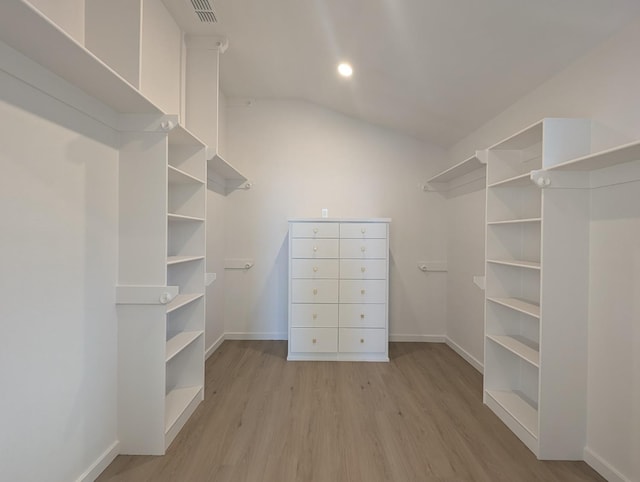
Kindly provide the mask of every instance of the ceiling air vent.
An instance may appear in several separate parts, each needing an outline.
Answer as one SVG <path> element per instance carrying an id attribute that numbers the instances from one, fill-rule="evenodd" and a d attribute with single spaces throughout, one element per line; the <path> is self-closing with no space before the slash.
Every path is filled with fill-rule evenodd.
<path id="1" fill-rule="evenodd" d="M 209 0 L 191 0 L 191 3 L 194 9 L 196 14 L 201 22 L 206 23 L 213 23 L 217 22 L 217 18 Z"/>

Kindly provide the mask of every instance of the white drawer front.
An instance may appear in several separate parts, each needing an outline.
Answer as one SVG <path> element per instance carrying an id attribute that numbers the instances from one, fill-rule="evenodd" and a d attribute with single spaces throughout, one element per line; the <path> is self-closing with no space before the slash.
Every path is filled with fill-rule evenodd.
<path id="1" fill-rule="evenodd" d="M 339 327 L 364 328 L 386 328 L 386 315 L 387 311 L 386 304 L 341 304 L 339 307 Z"/>
<path id="2" fill-rule="evenodd" d="M 387 261 L 384 259 L 365 259 L 361 260 L 351 259 L 340 259 L 340 277 L 343 279 L 387 279 Z"/>
<path id="3" fill-rule="evenodd" d="M 362 259 L 373 258 L 386 259 L 387 255 L 387 243 L 386 239 L 340 239 L 340 258 L 349 258 Z"/>
<path id="4" fill-rule="evenodd" d="M 302 222 L 300 223 L 291 223 L 290 228 L 290 234 L 292 238 L 339 238 L 339 223 L 324 223 Z"/>
<path id="5" fill-rule="evenodd" d="M 291 281 L 291 303 L 338 303 L 338 280 L 317 280 L 295 279 Z"/>
<path id="6" fill-rule="evenodd" d="M 310 352 L 317 353 L 336 353 L 338 346 L 338 328 L 291 328 L 290 339 L 290 351 L 298 353 Z"/>
<path id="7" fill-rule="evenodd" d="M 339 328 L 339 351 L 345 353 L 374 353 L 385 352 L 387 345 L 386 330 L 382 329 L 369 329 Z"/>
<path id="8" fill-rule="evenodd" d="M 387 223 L 340 223 L 340 238 L 356 238 L 360 239 L 365 238 L 387 238 Z"/>
<path id="9" fill-rule="evenodd" d="M 387 285 L 385 280 L 340 280 L 340 303 L 386 303 L 387 297 Z"/>
<path id="10" fill-rule="evenodd" d="M 292 278 L 325 279 L 337 279 L 339 275 L 339 263 L 337 259 L 292 259 L 291 274 Z"/>
<path id="11" fill-rule="evenodd" d="M 338 251 L 339 243 L 338 239 L 292 239 L 292 249 L 291 258 L 308 258 L 312 259 L 333 258 L 338 258 Z"/>
<path id="12" fill-rule="evenodd" d="M 291 311 L 291 318 L 290 323 L 292 327 L 338 327 L 338 304 L 292 304 Z"/>

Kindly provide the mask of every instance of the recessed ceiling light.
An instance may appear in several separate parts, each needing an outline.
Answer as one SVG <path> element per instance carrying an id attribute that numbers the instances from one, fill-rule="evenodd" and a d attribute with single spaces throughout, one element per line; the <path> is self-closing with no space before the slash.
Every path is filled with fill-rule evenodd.
<path id="1" fill-rule="evenodd" d="M 353 73 L 353 71 L 352 66 L 348 63 L 344 63 L 344 62 L 339 64 L 337 69 L 339 74 L 344 77 L 351 77 Z"/>

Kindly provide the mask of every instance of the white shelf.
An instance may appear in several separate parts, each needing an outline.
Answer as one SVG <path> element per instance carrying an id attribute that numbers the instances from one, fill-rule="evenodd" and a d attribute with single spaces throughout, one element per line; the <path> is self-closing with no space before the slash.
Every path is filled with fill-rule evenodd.
<path id="1" fill-rule="evenodd" d="M 508 138 L 490 147 L 489 150 L 518 150 L 525 149 L 540 142 L 542 138 L 543 121 L 539 121 L 534 124 L 520 131 Z"/>
<path id="2" fill-rule="evenodd" d="M 535 186 L 530 178 L 530 173 L 528 172 L 523 174 L 510 178 L 492 183 L 493 184 L 488 185 L 489 188 L 500 187 L 518 187 Z"/>
<path id="3" fill-rule="evenodd" d="M 206 144 L 182 125 L 179 124 L 169 131 L 168 137 L 168 141 L 169 145 L 174 146 L 192 146 L 200 148 L 207 148 Z"/>
<path id="4" fill-rule="evenodd" d="M 216 152 L 207 162 L 207 179 L 209 188 L 215 191 L 226 195 L 241 186 L 247 179 L 229 163 Z"/>
<path id="5" fill-rule="evenodd" d="M 485 168 L 486 165 L 475 155 L 439 173 L 427 180 L 427 183 L 447 183 L 455 179 L 463 176 L 478 169 Z"/>
<path id="6" fill-rule="evenodd" d="M 539 346 L 523 337 L 515 335 L 510 336 L 502 335 L 488 335 L 486 337 L 536 367 L 539 367 Z"/>
<path id="7" fill-rule="evenodd" d="M 169 266 L 178 264 L 201 260 L 205 259 L 205 257 L 203 256 L 169 256 L 167 259 L 167 265 L 170 265 Z"/>
<path id="8" fill-rule="evenodd" d="M 492 259 L 488 259 L 487 262 L 489 263 L 523 268 L 536 270 L 540 270 L 540 262 L 535 262 L 519 260 L 508 260 Z"/>
<path id="9" fill-rule="evenodd" d="M 528 402 L 521 395 L 516 392 L 511 391 L 493 390 L 487 390 L 486 393 L 494 400 L 512 417 L 536 439 L 538 436 L 538 410 Z"/>
<path id="10" fill-rule="evenodd" d="M 166 344 L 166 362 L 168 362 L 174 357 L 198 338 L 205 332 L 201 331 L 188 331 L 179 333 L 168 340 Z"/>
<path id="11" fill-rule="evenodd" d="M 118 113 L 136 113 L 163 114 L 163 112 L 133 86 L 28 3 L 22 0 L 3 0 L 0 4 L 0 40 L 105 104 Z"/>
<path id="12" fill-rule="evenodd" d="M 180 308 L 204 296 L 201 292 L 200 294 L 181 294 L 175 297 L 171 302 L 167 304 L 167 314 Z"/>
<path id="13" fill-rule="evenodd" d="M 536 318 L 540 318 L 540 309 L 539 305 L 523 300 L 516 298 L 498 298 L 488 297 L 487 300 L 501 305 Z"/>
<path id="14" fill-rule="evenodd" d="M 595 170 L 629 162 L 640 160 L 640 140 L 632 143 L 627 144 L 614 148 L 588 155 L 571 160 L 548 168 L 547 171 L 557 170 L 588 171 Z"/>
<path id="15" fill-rule="evenodd" d="M 523 219 L 514 219 L 499 221 L 495 221 L 487 222 L 488 225 L 501 225 L 518 224 L 535 223 L 539 223 L 541 222 L 541 218 L 527 218 Z"/>
<path id="16" fill-rule="evenodd" d="M 168 165 L 168 180 L 169 184 L 193 184 L 200 185 L 204 184 L 204 181 L 175 167 Z"/>
<path id="17" fill-rule="evenodd" d="M 170 213 L 168 215 L 168 221 L 171 222 L 204 222 L 205 220 L 204 218 L 189 216 L 181 215 Z"/>
<path id="18" fill-rule="evenodd" d="M 169 432 L 173 426 L 191 403 L 195 399 L 202 389 L 202 386 L 197 386 L 193 387 L 179 388 L 173 390 L 166 395 L 165 402 L 165 433 Z"/>

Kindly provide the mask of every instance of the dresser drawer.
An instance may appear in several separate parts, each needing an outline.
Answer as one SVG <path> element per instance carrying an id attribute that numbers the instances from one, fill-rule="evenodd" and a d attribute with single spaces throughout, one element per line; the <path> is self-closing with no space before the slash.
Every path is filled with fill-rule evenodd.
<path id="1" fill-rule="evenodd" d="M 339 238 L 339 223 L 322 223 L 304 222 L 302 223 L 291 223 L 290 228 L 290 234 L 292 238 Z"/>
<path id="2" fill-rule="evenodd" d="M 338 258 L 339 240 L 337 239 L 292 239 L 291 246 L 291 258 L 298 258 L 321 259 L 324 258 Z"/>
<path id="3" fill-rule="evenodd" d="M 339 307 L 339 326 L 353 328 L 385 328 L 386 324 L 387 304 L 341 304 Z"/>
<path id="4" fill-rule="evenodd" d="M 346 258 L 365 259 L 372 258 L 387 259 L 387 239 L 340 239 L 340 258 Z"/>
<path id="5" fill-rule="evenodd" d="M 340 303 L 386 303 L 387 299 L 387 284 L 385 280 L 340 280 L 339 295 Z"/>
<path id="6" fill-rule="evenodd" d="M 291 316 L 290 325 L 293 327 L 338 327 L 339 312 L 337 304 L 292 304 L 291 309 Z"/>
<path id="7" fill-rule="evenodd" d="M 317 280 L 295 279 L 291 281 L 291 303 L 338 303 L 338 280 Z"/>
<path id="8" fill-rule="evenodd" d="M 336 353 L 338 346 L 338 328 L 291 328 L 290 333 L 290 351 L 297 353 L 311 352 L 314 353 Z"/>
<path id="9" fill-rule="evenodd" d="M 337 279 L 339 276 L 339 261 L 336 259 L 292 259 L 291 274 L 292 278 L 325 279 Z"/>
<path id="10" fill-rule="evenodd" d="M 351 259 L 341 259 L 339 263 L 340 269 L 340 277 L 343 279 L 387 279 L 387 263 L 386 259 L 365 259 L 361 260 Z"/>
<path id="11" fill-rule="evenodd" d="M 340 238 L 355 238 L 359 239 L 368 238 L 375 238 L 386 239 L 387 235 L 387 223 L 340 223 Z"/>
<path id="12" fill-rule="evenodd" d="M 343 353 L 375 353 L 386 352 L 387 344 L 386 329 L 367 329 L 345 328 L 339 328 L 339 351 Z"/>

